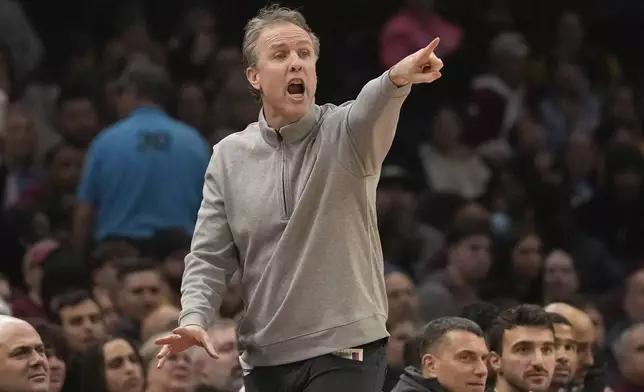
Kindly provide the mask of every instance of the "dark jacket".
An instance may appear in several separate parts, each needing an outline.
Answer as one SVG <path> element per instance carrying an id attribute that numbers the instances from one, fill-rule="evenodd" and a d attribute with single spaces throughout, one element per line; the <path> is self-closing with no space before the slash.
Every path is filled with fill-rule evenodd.
<path id="1" fill-rule="evenodd" d="M 422 374 L 414 367 L 407 367 L 402 374 L 397 384 L 391 392 L 448 392 L 436 379 L 430 379 L 424 378 Z"/>

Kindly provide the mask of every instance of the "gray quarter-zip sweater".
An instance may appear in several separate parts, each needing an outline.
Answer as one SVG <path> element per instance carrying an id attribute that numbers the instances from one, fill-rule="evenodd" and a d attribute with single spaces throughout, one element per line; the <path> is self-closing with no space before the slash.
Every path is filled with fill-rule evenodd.
<path id="1" fill-rule="evenodd" d="M 190 254 L 186 257 L 182 288 L 180 326 L 194 324 L 206 327 L 212 322 L 232 274 L 241 268 L 245 316 L 240 325 L 239 338 L 245 351 L 243 357 L 251 366 L 268 366 L 295 362 L 372 342 L 386 337 L 387 300 L 383 274 L 383 261 L 377 225 L 375 199 L 381 166 L 393 140 L 401 106 L 411 87 L 396 88 L 386 73 L 365 85 L 356 100 L 342 105 L 312 105 L 302 120 L 278 130 L 271 129 L 260 112 L 259 122 L 250 124 L 244 131 L 230 135 L 216 145 L 205 177 L 204 196 L 199 212 Z"/>

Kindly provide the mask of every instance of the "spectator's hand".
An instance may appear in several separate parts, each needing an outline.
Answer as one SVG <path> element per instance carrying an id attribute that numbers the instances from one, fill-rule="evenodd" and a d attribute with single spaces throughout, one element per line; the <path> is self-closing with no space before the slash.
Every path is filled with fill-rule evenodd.
<path id="1" fill-rule="evenodd" d="M 403 86 L 409 84 L 430 83 L 440 78 L 442 75 L 440 71 L 443 66 L 442 60 L 437 57 L 434 52 L 440 42 L 440 38 L 435 38 L 429 45 L 406 57 L 396 64 L 390 69 L 389 76 L 392 82 L 398 86 Z"/>
<path id="2" fill-rule="evenodd" d="M 182 352 L 193 346 L 202 346 L 212 358 L 217 359 L 218 357 L 207 333 L 202 327 L 195 325 L 188 325 L 188 326 L 176 328 L 171 335 L 157 339 L 155 343 L 163 346 L 157 357 L 159 360 L 157 367 L 160 368 L 164 365 L 167 356 L 170 354 Z"/>

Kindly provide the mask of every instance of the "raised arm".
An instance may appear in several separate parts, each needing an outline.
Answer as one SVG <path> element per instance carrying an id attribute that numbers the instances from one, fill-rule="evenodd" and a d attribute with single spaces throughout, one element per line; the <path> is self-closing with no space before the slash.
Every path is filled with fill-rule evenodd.
<path id="1" fill-rule="evenodd" d="M 440 40 L 436 38 L 428 46 L 405 58 L 396 64 L 388 71 L 381 76 L 367 83 L 353 103 L 349 106 L 346 125 L 352 143 L 364 170 L 364 175 L 375 174 L 379 169 L 393 141 L 401 107 L 413 84 L 433 82 L 441 76 L 442 61 L 433 53 Z"/>
<path id="2" fill-rule="evenodd" d="M 180 326 L 197 325 L 205 329 L 213 322 L 215 314 L 219 308 L 230 278 L 239 266 L 238 252 L 232 237 L 225 210 L 224 202 L 219 183 L 221 168 L 218 164 L 216 146 L 206 172 L 205 181 L 203 189 L 203 199 L 198 213 L 198 217 L 192 241 L 191 251 L 186 258 L 181 290 L 181 303 L 182 309 L 179 319 Z"/>

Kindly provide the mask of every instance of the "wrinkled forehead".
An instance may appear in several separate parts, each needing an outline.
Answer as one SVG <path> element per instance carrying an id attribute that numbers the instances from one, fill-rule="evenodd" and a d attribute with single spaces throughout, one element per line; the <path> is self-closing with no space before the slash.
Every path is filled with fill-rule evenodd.
<path id="1" fill-rule="evenodd" d="M 26 323 L 13 323 L 11 324 L 0 328 L 0 352 L 7 353 L 19 347 L 33 347 L 42 345 L 42 341 L 39 335 L 33 327 Z"/>
<path id="2" fill-rule="evenodd" d="M 260 34 L 258 41 L 257 50 L 260 52 L 275 49 L 281 47 L 306 46 L 312 47 L 313 43 L 310 34 L 302 28 L 290 23 L 281 23 L 265 27 Z"/>

